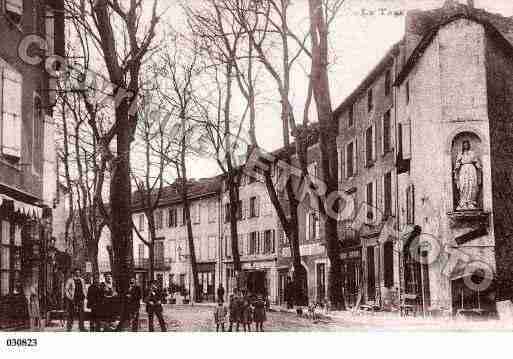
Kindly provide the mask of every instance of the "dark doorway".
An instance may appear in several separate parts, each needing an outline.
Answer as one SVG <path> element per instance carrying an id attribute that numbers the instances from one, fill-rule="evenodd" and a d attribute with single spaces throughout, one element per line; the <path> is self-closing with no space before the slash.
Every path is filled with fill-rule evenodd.
<path id="1" fill-rule="evenodd" d="M 289 277 L 289 270 L 287 269 L 283 269 L 285 270 L 280 270 L 278 276 L 279 280 L 278 291 L 278 300 L 279 304 L 282 304 L 286 302 L 286 295 L 285 295 Z"/>
<path id="2" fill-rule="evenodd" d="M 321 302 L 325 300 L 326 292 L 326 277 L 325 264 L 323 263 L 319 263 L 316 265 L 317 275 L 317 302 Z"/>
<path id="3" fill-rule="evenodd" d="M 250 271 L 246 273 L 247 287 L 247 292 L 254 294 L 261 294 L 265 296 L 267 295 L 266 280 L 266 271 Z"/>

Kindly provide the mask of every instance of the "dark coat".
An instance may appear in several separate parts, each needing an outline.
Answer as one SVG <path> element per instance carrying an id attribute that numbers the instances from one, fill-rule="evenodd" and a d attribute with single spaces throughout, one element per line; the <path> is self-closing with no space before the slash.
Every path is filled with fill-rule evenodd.
<path id="1" fill-rule="evenodd" d="M 242 311 L 241 322 L 245 324 L 251 324 L 253 320 L 253 310 L 251 304 L 248 300 L 244 300 L 242 306 Z"/>
<path id="2" fill-rule="evenodd" d="M 151 290 L 151 288 L 145 300 L 146 306 L 146 310 L 148 313 L 161 312 L 162 312 L 163 309 L 162 304 L 163 299 L 164 301 L 164 296 L 162 292 L 159 289 L 155 290 Z"/>
<path id="3" fill-rule="evenodd" d="M 218 298 L 222 298 L 221 299 L 224 297 L 225 291 L 223 287 L 221 285 L 217 290 L 217 294 Z"/>
<path id="4" fill-rule="evenodd" d="M 142 292 L 140 287 L 136 285 L 134 287 L 130 288 L 129 289 L 127 294 L 128 300 L 128 304 L 130 311 L 138 311 L 140 307 L 140 303 L 142 296 Z"/>
<path id="5" fill-rule="evenodd" d="M 89 286 L 87 293 L 87 307 L 93 311 L 97 311 L 102 304 L 104 299 L 105 295 L 104 291 L 100 285 L 101 284 L 99 284 L 94 283 Z"/>
<path id="6" fill-rule="evenodd" d="M 265 301 L 260 299 L 259 299 L 254 302 L 254 321 L 257 322 L 262 322 L 266 321 L 266 316 Z"/>

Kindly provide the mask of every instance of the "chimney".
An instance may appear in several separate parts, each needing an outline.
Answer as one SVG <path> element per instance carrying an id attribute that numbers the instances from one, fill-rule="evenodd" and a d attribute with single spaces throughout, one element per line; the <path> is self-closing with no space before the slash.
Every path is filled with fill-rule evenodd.
<path id="1" fill-rule="evenodd" d="M 467 0 L 467 5 L 469 9 L 474 9 L 475 7 L 475 1 L 473 0 Z"/>

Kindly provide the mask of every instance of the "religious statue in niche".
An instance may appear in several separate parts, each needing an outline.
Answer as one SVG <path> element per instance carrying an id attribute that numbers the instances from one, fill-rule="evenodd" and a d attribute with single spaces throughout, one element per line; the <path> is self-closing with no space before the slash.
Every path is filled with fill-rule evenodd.
<path id="1" fill-rule="evenodd" d="M 461 145 L 461 152 L 456 154 L 456 160 L 454 166 L 454 178 L 458 194 L 456 211 L 474 210 L 478 210 L 479 206 L 478 195 L 479 197 L 481 186 L 481 169 L 482 169 L 479 157 L 472 148 L 470 140 L 465 139 Z"/>

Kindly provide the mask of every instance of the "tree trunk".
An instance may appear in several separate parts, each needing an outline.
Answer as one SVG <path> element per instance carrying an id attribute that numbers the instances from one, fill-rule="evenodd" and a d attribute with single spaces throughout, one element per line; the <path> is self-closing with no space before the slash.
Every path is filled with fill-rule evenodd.
<path id="1" fill-rule="evenodd" d="M 129 157 L 131 140 L 128 119 L 128 103 L 125 102 L 116 109 L 116 121 L 120 123 L 117 133 L 117 154 L 112 163 L 112 174 L 110 191 L 112 241 L 114 262 L 113 271 L 113 277 L 115 278 L 117 291 L 122 299 L 121 301 L 122 313 L 126 313 L 127 300 L 126 293 L 128 289 L 130 277 L 133 275 L 133 260 L 130 256 L 132 252 L 131 248 L 132 244 L 131 215 L 131 194 L 130 171 Z"/>
<path id="2" fill-rule="evenodd" d="M 194 238 L 193 239 L 192 225 L 190 215 L 189 201 L 188 200 L 186 190 L 184 190 L 185 194 L 183 198 L 184 207 L 186 224 L 187 228 L 187 232 L 189 247 L 190 264 L 191 268 L 193 285 L 193 293 L 190 293 L 190 297 L 196 302 L 201 302 L 201 292 L 199 288 L 199 283 L 195 251 Z M 183 187 L 187 186 L 184 183 Z"/>
<path id="3" fill-rule="evenodd" d="M 153 211 L 146 214 L 148 221 L 148 230 L 149 236 L 148 240 L 149 258 L 149 280 L 151 281 L 155 279 L 155 274 L 154 276 L 155 268 L 155 240 L 156 236 L 155 225 L 155 221 L 153 215 Z"/>
<path id="4" fill-rule="evenodd" d="M 155 279 L 154 270 L 155 257 L 154 246 L 154 242 L 152 241 L 150 241 L 148 246 L 149 250 L 149 281 L 151 281 Z"/>
<path id="5" fill-rule="evenodd" d="M 234 169 L 229 170 L 228 177 L 228 185 L 229 199 L 230 205 L 229 207 L 231 244 L 233 261 L 233 268 L 236 275 L 237 287 L 239 290 L 242 284 L 240 275 L 242 267 L 241 268 L 240 254 L 238 246 L 238 216 L 239 194 L 238 182 L 235 179 Z"/>
<path id="6" fill-rule="evenodd" d="M 98 242 L 97 240 L 94 244 L 89 242 L 88 243 L 87 248 L 88 246 L 88 258 L 92 265 L 92 273 L 93 277 L 98 275 L 100 274 L 99 270 L 98 257 Z"/>

